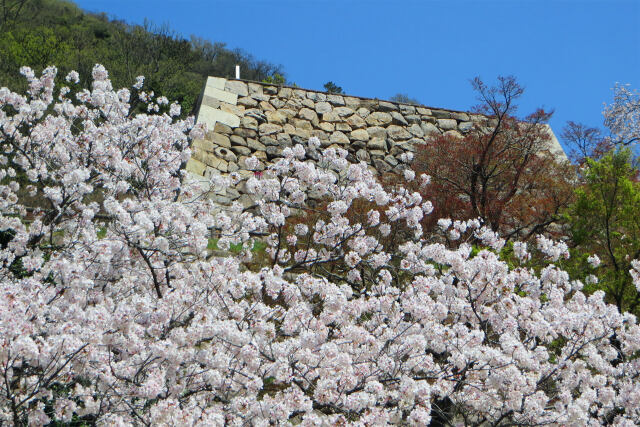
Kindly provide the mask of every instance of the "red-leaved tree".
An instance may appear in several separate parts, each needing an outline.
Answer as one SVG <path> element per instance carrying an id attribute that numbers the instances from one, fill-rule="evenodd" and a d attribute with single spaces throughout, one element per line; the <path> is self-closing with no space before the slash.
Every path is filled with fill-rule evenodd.
<path id="1" fill-rule="evenodd" d="M 412 165 L 417 174 L 425 173 L 431 176 L 433 182 L 422 195 L 433 201 L 436 211 L 434 218 L 445 217 L 463 220 L 480 217 L 493 231 L 500 231 L 506 239 L 518 237 L 526 240 L 534 234 L 546 231 L 557 218 L 561 208 L 567 205 L 571 197 L 571 171 L 563 155 L 553 150 L 551 132 L 546 124 L 552 114 L 540 109 L 523 118 L 516 117 L 517 101 L 525 91 L 513 77 L 499 77 L 497 85 L 490 87 L 477 77 L 471 82 L 481 102 L 473 111 L 478 114 L 472 128 L 462 137 L 455 135 L 437 135 L 418 151 Z M 433 227 L 433 220 L 429 221 L 426 226 Z"/>

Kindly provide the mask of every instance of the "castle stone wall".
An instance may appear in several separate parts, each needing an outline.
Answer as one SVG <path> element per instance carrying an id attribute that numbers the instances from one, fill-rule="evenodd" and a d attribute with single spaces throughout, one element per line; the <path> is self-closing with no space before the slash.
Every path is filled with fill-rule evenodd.
<path id="1" fill-rule="evenodd" d="M 280 157 L 284 148 L 300 142 L 305 146 L 310 137 L 315 136 L 319 138 L 323 147 L 337 146 L 349 151 L 348 160 L 352 162 L 365 161 L 379 173 L 402 172 L 405 166 L 403 153 L 416 151 L 432 137 L 440 134 L 461 136 L 471 129 L 475 121 L 487 120 L 484 116 L 455 111 L 334 94 L 246 81 L 208 77 L 197 116 L 198 123 L 206 123 L 209 131 L 204 139 L 194 141 L 191 158 L 186 169 L 197 179 L 208 180 L 211 174 L 226 174 L 237 172 L 245 179 L 253 175 L 253 171 L 246 170 L 244 162 L 250 155 L 260 159 L 259 169 L 263 169 Z M 219 202 L 226 204 L 239 199 L 243 204 L 250 203 L 242 195 L 242 182 L 234 189 L 221 190 L 215 197 Z M 310 159 L 318 158 L 318 153 L 308 150 L 307 155 Z"/>

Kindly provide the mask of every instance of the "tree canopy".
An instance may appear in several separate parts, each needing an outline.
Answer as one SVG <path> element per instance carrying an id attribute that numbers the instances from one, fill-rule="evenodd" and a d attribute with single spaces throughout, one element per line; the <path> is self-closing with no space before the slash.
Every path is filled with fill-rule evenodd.
<path id="1" fill-rule="evenodd" d="M 571 425 L 637 425 L 640 421 L 640 328 L 635 317 L 606 303 L 604 292 L 583 293 L 586 277 L 570 275 L 559 267 L 569 255 L 567 245 L 539 235 L 536 245 L 515 241 L 508 260 L 503 254 L 505 240 L 478 220 L 438 220 L 442 234 L 457 235 L 460 242 L 453 250 L 423 234 L 421 221 L 434 207 L 402 183 L 385 189 L 364 163 L 349 164 L 346 149 L 329 147 L 319 152 L 319 139 L 285 148 L 282 159 L 245 183 L 257 207 L 248 211 L 238 204 L 220 210 L 184 172 L 192 141 L 204 133 L 191 119 L 179 120 L 180 105 L 146 91 L 140 79 L 130 88 L 114 90 L 103 66 L 93 67 L 90 88 L 84 88 L 77 72 L 65 76 L 70 87 L 55 88 L 56 68 L 47 68 L 39 78 L 30 68 L 22 68 L 30 90 L 27 95 L 0 88 L 0 130 L 3 142 L 0 175 L 0 377 L 0 422 L 14 425 L 83 424 L 122 425 L 267 425 L 274 422 L 297 425 Z M 20 195 L 21 189 L 47 200 L 40 208 L 28 209 Z M 326 199 L 325 209 L 308 209 L 304 203 L 310 195 Z M 640 290 L 640 262 L 631 262 L 633 288 Z M 227 254 L 209 254 L 209 232 L 217 233 L 216 246 Z M 428 177 L 406 172 L 405 181 L 429 185 Z M 217 186 L 230 185 L 236 175 L 211 177 Z M 257 238 L 263 242 L 263 260 L 255 252 Z M 249 157 L 247 167 L 255 167 L 259 160 Z M 305 161 L 312 150 L 317 162 Z M 532 252 L 541 262 L 530 265 Z M 139 113 L 135 101 L 146 105 Z"/>
<path id="2" fill-rule="evenodd" d="M 96 63 L 101 63 L 108 67 L 115 85 L 124 86 L 140 75 L 146 76 L 146 85 L 150 91 L 180 102 L 185 114 L 193 110 L 208 75 L 230 78 L 235 77 L 235 64 L 242 66 L 242 78 L 259 81 L 284 74 L 283 67 L 258 59 L 239 49 L 230 49 L 223 43 L 210 41 L 196 36 L 186 39 L 166 26 L 158 26 L 146 21 L 140 26 L 109 18 L 104 14 L 87 13 L 81 10 L 72 2 L 57 0 L 13 0 L 2 3 L 0 34 L 0 85 L 23 88 L 24 82 L 17 70 L 25 64 L 40 72 L 53 63 L 64 73 L 74 70 L 79 71 L 84 84 L 88 83 L 87 77 Z"/>

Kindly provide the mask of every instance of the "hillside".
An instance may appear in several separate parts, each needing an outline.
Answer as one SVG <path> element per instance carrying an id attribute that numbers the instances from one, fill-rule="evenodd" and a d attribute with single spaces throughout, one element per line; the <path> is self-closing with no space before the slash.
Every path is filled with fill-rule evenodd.
<path id="1" fill-rule="evenodd" d="M 0 86 L 7 86 L 15 89 L 24 88 L 25 82 L 18 72 L 21 66 L 28 65 L 38 72 L 50 65 L 56 65 L 59 69 L 59 78 L 71 70 L 77 70 L 83 80 L 80 84 L 87 85 L 94 63 L 102 63 L 109 71 L 114 87 L 129 87 L 138 75 L 146 76 L 145 87 L 182 104 L 184 113 L 190 112 L 195 104 L 208 75 L 232 77 L 235 63 L 241 65 L 244 77 L 253 80 L 259 80 L 283 74 L 282 67 L 265 61 L 255 59 L 252 55 L 239 49 L 230 49 L 223 43 L 214 42 L 194 36 L 187 40 L 166 26 L 159 26 L 146 22 L 140 25 L 112 19 L 105 14 L 86 13 L 71 1 L 55 0 L 14 0 L 0 3 Z"/>

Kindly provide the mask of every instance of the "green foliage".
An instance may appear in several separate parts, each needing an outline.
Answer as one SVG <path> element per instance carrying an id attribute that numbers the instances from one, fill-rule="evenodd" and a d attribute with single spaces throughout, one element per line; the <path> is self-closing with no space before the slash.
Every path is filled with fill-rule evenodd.
<path id="1" fill-rule="evenodd" d="M 393 102 L 409 104 L 416 105 L 421 105 L 421 102 L 415 98 L 410 97 L 408 94 L 399 93 L 394 95 L 389 99 L 389 100 Z"/>
<path id="2" fill-rule="evenodd" d="M 326 83 L 323 86 L 326 92 L 336 94 L 343 94 L 345 93 L 342 87 L 338 86 L 337 86 L 334 82 L 330 81 Z"/>
<path id="3" fill-rule="evenodd" d="M 572 251 L 573 271 L 587 273 L 594 270 L 587 261 L 588 254 L 595 254 L 603 261 L 599 268 L 600 283 L 590 285 L 587 290 L 601 289 L 605 291 L 610 301 L 618 306 L 619 310 L 638 313 L 640 298 L 629 273 L 631 261 L 640 257 L 640 184 L 637 180 L 638 169 L 633 165 L 631 152 L 626 149 L 609 152 L 599 160 L 588 159 L 584 175 L 585 184 L 576 190 L 576 200 L 566 213 L 572 239 L 575 246 Z"/>
<path id="4" fill-rule="evenodd" d="M 278 85 L 284 85 L 286 82 L 285 77 L 280 74 L 276 73 L 276 74 L 267 77 L 261 80 L 264 83 Z"/>
<path id="5" fill-rule="evenodd" d="M 256 240 L 253 245 L 251 251 L 255 253 L 260 253 L 265 251 L 267 246 L 263 241 Z M 217 244 L 219 239 L 215 238 L 209 238 L 208 241 L 207 249 L 212 250 L 220 250 Z M 231 244 L 228 252 L 231 254 L 237 254 L 241 252 L 243 248 L 242 244 Z"/>
<path id="6" fill-rule="evenodd" d="M 224 43 L 216 43 L 193 36 L 188 40 L 181 37 L 166 26 L 155 26 L 148 22 L 138 25 L 133 25 L 117 20 L 111 20 L 104 14 L 84 13 L 74 3 L 60 0 L 26 0 L 19 14 L 11 14 L 11 25 L 0 25 L 0 86 L 7 86 L 19 90 L 24 89 L 24 79 L 19 73 L 19 68 L 24 65 L 30 66 L 38 73 L 47 66 L 56 65 L 59 69 L 58 79 L 62 79 L 71 69 L 80 72 L 82 85 L 86 86 L 91 77 L 91 70 L 96 63 L 101 63 L 108 69 L 114 87 L 129 87 L 138 75 L 145 75 L 145 89 L 179 102 L 185 115 L 193 111 L 207 76 L 211 75 L 228 78 L 234 78 L 236 64 L 241 66 L 243 78 L 258 81 L 271 78 L 284 79 L 283 68 L 264 61 L 256 60 L 253 56 L 239 49 L 228 49 Z M 14 12 L 16 0 L 8 2 Z"/>

